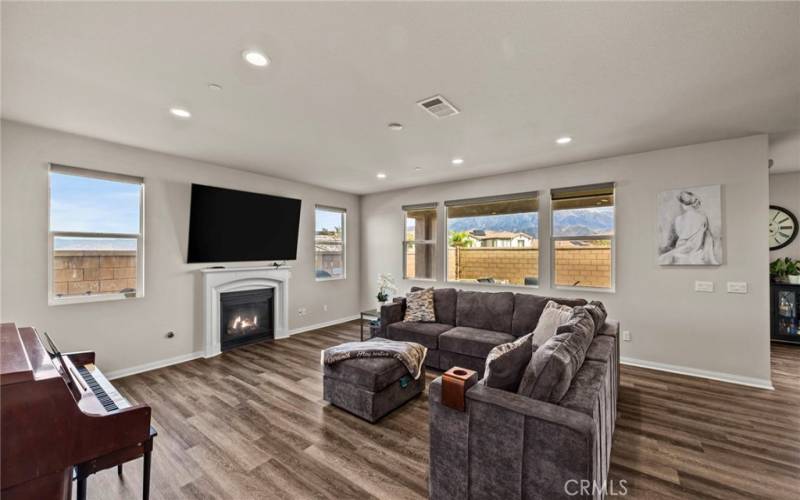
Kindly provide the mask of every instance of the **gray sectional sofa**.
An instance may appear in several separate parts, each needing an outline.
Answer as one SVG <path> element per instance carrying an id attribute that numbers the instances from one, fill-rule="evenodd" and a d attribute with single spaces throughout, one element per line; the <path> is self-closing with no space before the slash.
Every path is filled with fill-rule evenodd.
<path id="1" fill-rule="evenodd" d="M 493 293 L 457 290 L 452 288 L 442 288 L 434 290 L 435 323 L 404 323 L 405 299 L 397 299 L 394 303 L 381 307 L 381 336 L 393 340 L 417 342 L 429 348 L 425 366 L 444 371 L 455 366 L 471 369 L 483 375 L 485 360 L 493 347 L 512 341 L 533 331 L 548 300 L 571 306 L 586 305 L 587 301 L 580 299 L 552 298 L 520 293 L 503 292 Z"/>
<path id="2" fill-rule="evenodd" d="M 430 428 L 430 460 L 429 497 L 434 500 L 465 499 L 513 499 L 604 498 L 617 410 L 616 406 L 619 387 L 619 322 L 607 319 L 596 333 L 565 395 L 557 402 L 543 401 L 492 387 L 480 382 L 467 390 L 465 411 L 458 411 L 442 404 L 442 382 L 440 376 L 429 386 Z M 429 349 L 429 366 L 443 370 L 456 366 L 471 368 L 483 373 L 484 359 L 493 346 L 510 341 L 533 331 L 548 300 L 575 306 L 587 304 L 584 300 L 548 298 L 525 294 L 468 292 L 444 289 L 435 291 L 436 323 L 420 324 L 402 323 L 403 301 L 384 307 L 382 312 L 383 328 L 388 338 L 424 343 Z"/>

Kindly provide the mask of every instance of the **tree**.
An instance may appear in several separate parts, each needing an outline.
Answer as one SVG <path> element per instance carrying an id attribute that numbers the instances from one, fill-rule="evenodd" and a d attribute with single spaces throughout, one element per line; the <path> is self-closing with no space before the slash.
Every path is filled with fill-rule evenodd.
<path id="1" fill-rule="evenodd" d="M 449 238 L 449 244 L 451 247 L 462 248 L 467 248 L 472 246 L 473 240 L 470 236 L 469 231 L 450 231 Z"/>

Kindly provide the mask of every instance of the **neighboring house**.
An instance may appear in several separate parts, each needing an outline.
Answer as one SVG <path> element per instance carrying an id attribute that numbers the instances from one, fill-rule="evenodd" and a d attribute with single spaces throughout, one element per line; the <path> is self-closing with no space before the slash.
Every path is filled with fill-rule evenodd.
<path id="1" fill-rule="evenodd" d="M 469 237 L 473 242 L 472 247 L 488 247 L 511 248 L 525 248 L 532 247 L 535 240 L 533 237 L 523 232 L 496 231 L 488 230 L 473 230 L 469 232 Z"/>
<path id="2" fill-rule="evenodd" d="M 315 248 L 317 277 L 322 277 L 337 276 L 343 274 L 343 248 L 341 235 L 338 232 L 333 234 L 319 234 L 315 235 Z M 320 270 L 329 274 L 320 274 Z"/>

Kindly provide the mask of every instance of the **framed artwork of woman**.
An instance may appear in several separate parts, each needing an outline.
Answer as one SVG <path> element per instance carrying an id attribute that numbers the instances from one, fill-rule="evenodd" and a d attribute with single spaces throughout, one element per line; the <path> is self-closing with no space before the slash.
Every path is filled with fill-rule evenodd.
<path id="1" fill-rule="evenodd" d="M 693 265 L 714 266 L 721 265 L 723 260 L 721 185 L 712 185 L 666 191 L 660 193 L 658 197 L 658 264 L 666 266 L 675 265 Z"/>

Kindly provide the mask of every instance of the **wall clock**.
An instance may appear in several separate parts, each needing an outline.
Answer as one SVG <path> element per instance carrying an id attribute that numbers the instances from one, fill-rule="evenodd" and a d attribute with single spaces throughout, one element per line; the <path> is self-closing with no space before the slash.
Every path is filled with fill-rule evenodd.
<path id="1" fill-rule="evenodd" d="M 779 206 L 770 205 L 769 216 L 769 238 L 770 250 L 775 250 L 783 248 L 790 244 L 796 237 L 800 228 L 797 217 L 787 209 Z"/>

